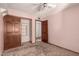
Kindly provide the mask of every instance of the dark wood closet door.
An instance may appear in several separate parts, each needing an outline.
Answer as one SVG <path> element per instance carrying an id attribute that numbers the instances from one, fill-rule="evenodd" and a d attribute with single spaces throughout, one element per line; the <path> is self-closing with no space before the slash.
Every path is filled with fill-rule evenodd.
<path id="1" fill-rule="evenodd" d="M 48 41 L 48 21 L 46 20 L 44 21 L 42 21 L 42 41 L 47 43 Z"/>
<path id="2" fill-rule="evenodd" d="M 4 16 L 4 30 L 5 28 L 4 35 L 4 50 L 11 49 L 9 48 L 14 48 L 21 45 L 21 34 L 20 30 L 21 32 L 20 27 L 20 18 L 19 17 L 9 16 L 11 15 L 8 15 Z"/>

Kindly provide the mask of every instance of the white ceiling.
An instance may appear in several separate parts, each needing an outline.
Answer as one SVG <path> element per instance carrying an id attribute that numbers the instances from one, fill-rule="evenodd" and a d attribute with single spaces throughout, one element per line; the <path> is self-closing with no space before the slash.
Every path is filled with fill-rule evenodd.
<path id="1" fill-rule="evenodd" d="M 33 15 L 37 17 L 44 17 L 48 15 L 46 14 L 50 13 L 48 12 L 52 10 L 52 11 L 56 9 L 58 7 L 62 7 L 60 6 L 64 4 L 60 4 L 56 3 L 58 4 L 52 3 L 53 4 L 57 5 L 57 7 L 56 8 L 48 7 L 43 10 L 39 11 L 37 11 L 37 7 L 38 7 L 40 3 L 0 3 L 0 7 L 3 8 L 9 9 L 7 8 L 11 9 L 15 9 L 25 12 L 25 13 Z"/>
<path id="2" fill-rule="evenodd" d="M 5 4 L 0 4 L 0 7 L 4 8 L 8 8 L 15 9 L 28 13 L 32 13 L 36 10 L 33 9 L 37 7 L 33 4 L 29 3 L 7 3 Z"/>

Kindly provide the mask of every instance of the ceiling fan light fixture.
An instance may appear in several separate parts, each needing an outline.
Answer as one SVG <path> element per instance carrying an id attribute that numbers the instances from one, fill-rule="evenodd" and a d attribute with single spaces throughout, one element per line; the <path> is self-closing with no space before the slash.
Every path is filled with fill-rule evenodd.
<path id="1" fill-rule="evenodd" d="M 1 8 L 0 9 L 0 15 L 4 16 L 8 14 L 8 13 L 7 9 Z"/>
<path id="2" fill-rule="evenodd" d="M 2 13 L 6 11 L 6 9 L 2 8 L 0 8 L 0 12 Z"/>

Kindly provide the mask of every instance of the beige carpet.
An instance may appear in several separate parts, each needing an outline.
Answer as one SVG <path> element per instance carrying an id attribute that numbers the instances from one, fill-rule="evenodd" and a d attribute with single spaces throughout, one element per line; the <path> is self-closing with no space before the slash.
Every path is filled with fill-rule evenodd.
<path id="1" fill-rule="evenodd" d="M 79 56 L 79 54 L 65 49 L 63 48 L 58 47 L 54 45 L 51 45 L 46 43 L 40 42 L 35 43 L 37 44 L 33 44 L 28 42 L 23 44 L 21 45 L 23 46 L 15 48 L 4 51 L 2 55 L 5 56 Z"/>

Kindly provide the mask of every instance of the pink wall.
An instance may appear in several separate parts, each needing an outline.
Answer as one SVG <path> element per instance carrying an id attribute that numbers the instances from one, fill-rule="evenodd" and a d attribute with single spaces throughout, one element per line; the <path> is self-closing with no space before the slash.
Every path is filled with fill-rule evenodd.
<path id="1" fill-rule="evenodd" d="M 67 8 L 64 10 L 55 14 L 48 17 L 48 25 L 49 37 L 49 41 L 48 39 L 49 43 L 57 45 L 61 47 L 63 47 L 67 49 L 69 49 L 76 52 L 79 52 L 79 6 L 73 6 L 68 8 Z"/>
<path id="2" fill-rule="evenodd" d="M 3 19 L 2 21 L 3 17 L 1 15 L 0 18 L 0 56 L 3 51 Z"/>

